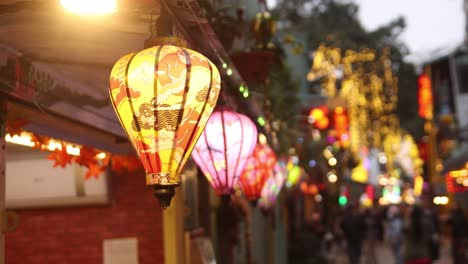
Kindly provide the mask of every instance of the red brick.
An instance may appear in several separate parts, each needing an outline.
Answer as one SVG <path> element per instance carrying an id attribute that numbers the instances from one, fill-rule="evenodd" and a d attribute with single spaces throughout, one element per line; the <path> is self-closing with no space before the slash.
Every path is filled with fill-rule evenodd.
<path id="1" fill-rule="evenodd" d="M 162 227 L 161 218 L 161 209 L 157 206 L 157 202 L 149 189 L 145 187 L 144 174 L 117 174 L 112 177 L 112 192 L 111 202 L 109 206 L 23 210 L 18 211 L 19 219 L 19 225 L 16 231 L 6 235 L 6 264 L 80 263 L 95 264 L 102 263 L 102 243 L 104 239 L 124 237 L 138 237 L 139 264 L 154 263 L 163 263 Z"/>

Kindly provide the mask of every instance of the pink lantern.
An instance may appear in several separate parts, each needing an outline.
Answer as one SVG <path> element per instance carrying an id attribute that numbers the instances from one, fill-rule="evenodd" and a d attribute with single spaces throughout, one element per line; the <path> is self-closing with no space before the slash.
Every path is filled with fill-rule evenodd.
<path id="1" fill-rule="evenodd" d="M 273 207 L 280 192 L 282 188 L 286 178 L 288 172 L 287 171 L 286 165 L 283 161 L 278 161 L 274 168 L 274 173 L 273 177 L 268 178 L 262 190 L 260 199 L 258 203 L 260 208 L 267 210 Z"/>
<path id="2" fill-rule="evenodd" d="M 273 175 L 273 169 L 276 161 L 276 157 L 274 152 L 268 145 L 264 144 L 257 144 L 251 156 L 248 158 L 246 166 L 244 171 L 240 177 L 239 181 L 243 192 L 246 196 L 248 200 L 256 202 L 260 198 L 262 190 L 265 184 L 269 177 Z"/>
<path id="3" fill-rule="evenodd" d="M 248 117 L 238 113 L 226 110 L 215 111 L 211 116 L 203 132 L 192 153 L 193 158 L 204 174 L 218 195 L 229 195 L 233 193 L 239 177 L 244 169 L 247 159 L 254 149 L 257 139 L 257 130 L 255 125 Z"/>

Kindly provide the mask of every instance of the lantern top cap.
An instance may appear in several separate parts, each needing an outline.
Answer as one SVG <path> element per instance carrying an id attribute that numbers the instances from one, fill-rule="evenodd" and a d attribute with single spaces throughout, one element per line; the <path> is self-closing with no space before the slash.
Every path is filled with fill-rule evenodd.
<path id="1" fill-rule="evenodd" d="M 145 41 L 144 46 L 146 48 L 150 48 L 154 46 L 169 45 L 185 48 L 188 46 L 186 40 L 177 37 L 167 36 L 165 37 L 149 38 Z"/>

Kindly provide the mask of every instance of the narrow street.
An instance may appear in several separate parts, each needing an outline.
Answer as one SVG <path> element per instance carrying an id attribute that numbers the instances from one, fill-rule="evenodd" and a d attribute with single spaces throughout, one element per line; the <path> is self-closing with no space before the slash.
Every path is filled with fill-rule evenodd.
<path id="1" fill-rule="evenodd" d="M 394 264 L 394 258 L 392 254 L 391 249 L 389 245 L 385 243 L 378 242 L 373 245 L 374 249 L 372 251 L 372 247 L 371 243 L 367 242 L 363 249 L 363 254 L 361 258 L 361 264 Z M 327 257 L 328 263 L 333 264 L 345 264 L 349 263 L 348 258 L 347 260 L 345 245 L 336 245 L 328 255 Z M 450 241 L 446 239 L 442 240 L 442 245 L 440 253 L 440 258 L 432 263 L 436 264 L 447 264 L 452 263 L 450 252 Z"/>

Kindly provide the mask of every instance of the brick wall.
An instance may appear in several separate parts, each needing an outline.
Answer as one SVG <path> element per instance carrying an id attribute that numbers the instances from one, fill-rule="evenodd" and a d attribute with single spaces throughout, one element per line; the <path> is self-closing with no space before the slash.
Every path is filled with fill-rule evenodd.
<path id="1" fill-rule="evenodd" d="M 125 237 L 138 237 L 139 259 L 139 264 L 154 263 L 163 263 L 163 254 L 161 210 L 150 189 L 145 186 L 144 174 L 140 173 L 138 175 L 120 174 L 112 176 L 111 183 L 112 202 L 109 206 L 22 210 L 17 211 L 19 216 L 19 225 L 16 231 L 6 235 L 6 263 L 10 264 L 61 263 L 82 263 L 91 264 L 103 262 L 103 239 Z"/>

